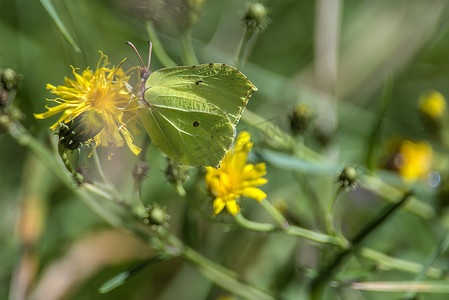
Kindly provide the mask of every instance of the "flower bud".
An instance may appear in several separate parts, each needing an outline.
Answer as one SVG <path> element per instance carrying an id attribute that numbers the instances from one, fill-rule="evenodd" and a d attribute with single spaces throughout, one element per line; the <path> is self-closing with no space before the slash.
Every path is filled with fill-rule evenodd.
<path id="1" fill-rule="evenodd" d="M 358 173 L 356 169 L 352 167 L 345 167 L 341 172 L 338 178 L 338 182 L 339 182 L 341 188 L 348 190 L 349 189 L 354 189 L 356 188 L 359 181 L 358 177 Z"/>
<path id="2" fill-rule="evenodd" d="M 155 205 L 146 209 L 146 211 L 144 219 L 144 223 L 150 225 L 154 225 L 159 226 L 161 225 L 166 226 L 168 221 L 170 217 L 169 216 L 164 209 L 157 205 Z"/>
<path id="3" fill-rule="evenodd" d="M 313 118 L 312 112 L 309 107 L 309 106 L 303 103 L 302 104 L 298 104 L 297 106 L 290 117 L 290 128 L 294 136 L 299 135 L 304 133 L 308 128 Z"/>
<path id="4" fill-rule="evenodd" d="M 146 176 L 148 172 L 149 168 L 148 163 L 142 160 L 139 160 L 135 166 L 132 174 L 135 182 L 138 187 L 142 182 L 143 180 Z"/>
<path id="5" fill-rule="evenodd" d="M 18 80 L 18 76 L 16 72 L 12 69 L 11 68 L 7 68 L 1 72 L 1 80 L 3 84 L 5 89 L 8 91 L 10 91 L 17 88 Z"/>
<path id="6" fill-rule="evenodd" d="M 78 116 L 70 121 L 66 124 L 62 123 L 60 126 L 59 134 L 59 143 L 65 148 L 69 150 L 74 150 L 83 145 L 90 142 L 92 138 L 96 136 L 104 127 L 105 123 L 100 113 L 95 110 L 89 110 L 82 113 Z"/>
<path id="7" fill-rule="evenodd" d="M 177 183 L 186 181 L 189 177 L 188 178 L 188 173 L 191 167 L 177 163 L 167 158 L 166 168 L 165 169 L 165 173 L 167 181 L 173 184 L 177 184 Z"/>
<path id="8" fill-rule="evenodd" d="M 258 30 L 262 30 L 266 28 L 267 25 L 269 20 L 267 16 L 267 11 L 264 5 L 258 2 L 254 2 L 256 3 L 251 3 L 243 19 L 248 31 Z"/>

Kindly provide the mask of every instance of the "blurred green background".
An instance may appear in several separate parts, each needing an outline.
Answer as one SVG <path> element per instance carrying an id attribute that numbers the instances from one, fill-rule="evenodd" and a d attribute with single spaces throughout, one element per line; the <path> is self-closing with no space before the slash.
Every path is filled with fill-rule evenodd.
<path id="1" fill-rule="evenodd" d="M 270 19 L 267 28 L 257 33 L 250 42 L 241 71 L 260 89 L 249 101 L 248 108 L 288 132 L 290 116 L 298 103 L 308 104 L 315 119 L 302 137 L 307 145 L 327 158 L 326 163 L 319 166 L 298 163 L 270 150 L 263 138 L 253 133 L 253 161 L 267 161 L 269 183 L 262 187 L 273 203 L 287 206 L 289 215 L 294 222 L 311 229 L 322 230 L 322 225 L 314 212 L 314 201 L 323 202 L 334 194 L 338 171 L 345 165 L 365 165 L 367 146 L 378 115 L 379 101 L 386 76 L 392 78 L 392 94 L 382 125 L 377 162 L 378 168 L 387 166 L 389 143 L 394 139 L 424 140 L 433 145 L 435 156 L 433 168 L 445 170 L 447 149 L 431 137 L 422 124 L 417 107 L 419 96 L 431 88 L 449 96 L 449 10 L 447 1 L 418 1 L 294 0 L 264 1 Z M 196 271 L 194 267 L 179 259 L 163 262 L 147 268 L 110 293 L 101 296 L 97 291 L 104 282 L 153 252 L 144 243 L 129 234 L 111 228 L 90 210 L 24 148 L 4 132 L 0 136 L 0 299 L 24 299 L 20 293 L 27 286 L 34 299 L 216 299 L 232 294 L 215 286 Z M 146 60 L 148 38 L 145 21 L 151 19 L 167 53 L 179 66 L 184 64 L 180 48 L 180 29 L 176 24 L 185 12 L 185 2 L 180 0 L 160 1 L 156 0 L 108 1 L 92 0 L 58 1 L 0 0 L 0 68 L 14 68 L 20 77 L 15 104 L 23 113 L 22 122 L 36 138 L 45 143 L 54 138 L 48 128 L 57 119 L 35 120 L 32 114 L 43 112 L 51 95 L 45 88 L 46 84 L 62 85 L 65 76 L 72 77 L 70 65 L 82 69 L 95 68 L 102 50 L 116 66 L 126 56 L 125 70 L 141 64 L 126 41 L 132 41 Z M 322 259 L 321 247 L 300 238 L 230 229 L 203 219 L 183 201 L 163 176 L 165 160 L 157 148 L 151 148 L 147 157 L 151 169 L 142 186 L 144 202 L 164 205 L 171 216 L 169 228 L 187 243 L 209 258 L 239 273 L 257 286 L 277 292 L 288 300 L 304 297 L 308 269 L 316 269 Z M 192 26 L 193 46 L 200 63 L 219 62 L 234 64 L 245 29 L 242 20 L 250 1 L 232 0 L 205 0 L 197 23 Z M 395 257 L 423 263 L 438 243 L 444 230 L 435 219 L 427 220 L 402 210 L 368 240 L 369 246 Z M 336 217 L 346 235 L 351 236 L 386 203 L 366 190 L 356 190 L 339 198 L 336 208 Z M 339 282 L 395 280 L 413 280 L 416 274 L 378 268 L 374 262 L 355 256 L 340 275 Z M 138 159 L 124 148 L 109 161 L 102 156 L 105 171 L 125 197 L 131 195 L 133 186 L 132 171 Z M 329 294 L 329 299 L 399 299 L 403 294 L 356 291 L 340 286 Z M 437 196 L 441 185 L 432 188 L 426 181 L 417 183 L 417 189 L 423 199 L 438 210 Z M 242 202 L 243 211 L 251 220 L 269 220 L 265 212 L 252 200 Z M 68 43 L 45 7 L 50 2 L 75 44 Z M 446 253 L 434 261 L 434 266 L 447 271 L 449 264 Z M 448 295 L 424 294 L 417 299 L 446 299 Z M 151 69 L 156 70 L 164 66 L 153 54 Z M 89 165 L 86 153 L 80 153 L 80 165 Z M 252 130 L 250 125 L 241 121 L 237 130 Z M 388 173 L 393 183 L 403 186 L 397 175 Z M 190 177 L 196 179 L 202 175 L 201 170 L 191 170 Z M 208 214 L 212 212 L 210 201 L 201 205 Z M 144 143 L 143 132 L 135 143 Z M 17 278 L 18 274 L 28 274 L 29 278 Z M 216 219 L 229 219 L 225 214 Z"/>

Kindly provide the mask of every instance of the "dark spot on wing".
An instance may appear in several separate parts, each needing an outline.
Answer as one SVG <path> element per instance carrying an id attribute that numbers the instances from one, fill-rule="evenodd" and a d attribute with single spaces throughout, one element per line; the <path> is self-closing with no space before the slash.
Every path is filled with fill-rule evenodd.
<path id="1" fill-rule="evenodd" d="M 194 83 L 197 85 L 198 85 L 204 81 L 201 80 L 199 80 Z"/>
<path id="2" fill-rule="evenodd" d="M 193 124 L 194 127 L 198 127 L 199 126 L 199 122 L 197 121 L 196 120 Z"/>

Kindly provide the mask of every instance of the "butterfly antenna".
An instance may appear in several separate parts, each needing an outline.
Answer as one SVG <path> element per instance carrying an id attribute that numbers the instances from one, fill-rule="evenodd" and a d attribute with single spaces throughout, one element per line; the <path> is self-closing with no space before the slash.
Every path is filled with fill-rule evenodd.
<path id="1" fill-rule="evenodd" d="M 140 55 L 135 46 L 130 42 L 128 41 L 125 43 L 132 47 L 138 56 L 141 62 L 143 67 L 145 68 L 145 65 Z"/>
<path id="2" fill-rule="evenodd" d="M 149 49 L 148 62 L 148 71 L 150 68 L 151 57 L 152 51 L 152 42 L 150 41 L 148 41 L 149 45 Z"/>

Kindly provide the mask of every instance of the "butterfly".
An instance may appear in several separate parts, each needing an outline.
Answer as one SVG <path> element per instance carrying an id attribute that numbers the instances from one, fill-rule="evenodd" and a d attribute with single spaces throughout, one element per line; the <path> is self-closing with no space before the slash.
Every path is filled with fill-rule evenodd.
<path id="1" fill-rule="evenodd" d="M 236 137 L 236 126 L 251 96 L 257 89 L 246 76 L 232 66 L 220 63 L 215 63 L 165 68 L 149 73 L 149 61 L 148 66 L 141 69 L 141 98 L 140 116 L 143 124 L 153 143 L 157 146 L 171 159 L 182 164 L 198 166 L 218 166 Z"/>

